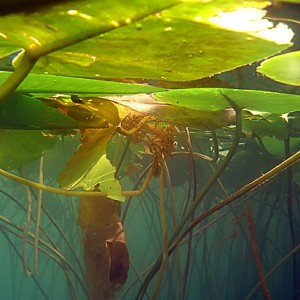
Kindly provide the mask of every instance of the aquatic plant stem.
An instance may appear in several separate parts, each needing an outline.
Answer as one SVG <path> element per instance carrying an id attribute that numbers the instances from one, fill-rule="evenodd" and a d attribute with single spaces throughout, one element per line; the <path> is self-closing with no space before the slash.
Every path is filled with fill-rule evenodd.
<path id="1" fill-rule="evenodd" d="M 15 181 L 37 189 L 46 191 L 50 193 L 58 194 L 66 196 L 75 196 L 80 197 L 85 196 L 89 197 L 100 196 L 107 196 L 105 193 L 97 191 L 73 191 L 56 188 L 35 182 L 8 172 L 0 168 L 0 175 Z M 147 186 L 149 182 L 153 175 L 151 170 L 150 170 L 147 176 L 140 189 L 141 190 L 124 191 L 123 190 L 122 195 L 127 196 L 137 196 L 141 195 Z"/>
<path id="2" fill-rule="evenodd" d="M 117 175 L 127 154 L 131 143 L 132 137 L 133 136 L 128 136 L 126 142 L 125 146 L 122 153 L 121 157 L 117 164 L 116 168 L 116 172 L 114 173 Z"/>
<path id="3" fill-rule="evenodd" d="M 65 273 L 67 278 L 69 279 L 70 277 L 67 272 L 66 267 L 68 267 L 71 272 L 72 272 L 74 276 L 78 281 L 80 285 L 87 296 L 87 292 L 85 286 L 85 285 L 80 278 L 78 273 L 73 266 L 65 257 L 62 253 L 61 253 L 54 247 L 53 247 L 48 243 L 42 239 L 40 237 L 39 241 L 39 245 L 38 246 L 40 250 L 53 260 L 58 263 L 58 264 L 62 269 Z M 1 221 L 21 232 L 24 230 L 18 225 L 13 222 L 0 214 L 0 221 Z M 22 239 L 22 236 L 14 231 L 8 228 L 7 228 L 0 224 L 0 228 L 1 227 L 5 228 L 5 230 L 9 231 L 17 237 Z M 30 232 L 28 232 L 28 236 L 32 239 L 34 239 L 34 234 Z M 32 245 L 35 244 L 31 241 L 33 240 L 28 240 L 28 243 Z"/>
<path id="4" fill-rule="evenodd" d="M 169 203 L 171 211 L 172 223 L 173 228 L 175 228 L 176 224 L 176 217 L 174 199 L 171 177 L 169 171 L 166 161 L 164 159 L 164 166 L 163 171 L 165 175 L 167 186 L 169 193 Z M 180 261 L 179 257 L 179 253 L 176 249 L 174 255 L 177 278 L 181 297 L 182 299 L 183 297 L 183 285 L 182 278 Z M 171 267 L 173 267 L 173 264 L 171 264 Z M 170 272 L 172 273 L 172 269 Z"/>
<path id="5" fill-rule="evenodd" d="M 226 156 L 222 162 L 218 165 L 215 172 L 206 182 L 204 186 L 201 190 L 197 195 L 195 199 L 183 216 L 177 226 L 174 230 L 169 240 L 169 248 L 176 239 L 180 233 L 182 229 L 189 219 L 203 198 L 214 184 L 230 162 L 234 154 L 239 143 L 240 138 L 242 130 L 242 112 L 240 108 L 235 105 L 230 98 L 229 102 L 235 110 L 236 114 L 236 126 L 234 139 L 228 152 Z M 155 263 L 150 271 L 146 277 L 137 294 L 135 299 L 142 299 L 144 294 L 152 279 L 158 270 L 161 263 L 162 255 L 160 255 L 157 259 Z M 169 254 L 171 253 L 169 250 Z M 174 252 L 174 246 L 173 249 Z"/>
<path id="6" fill-rule="evenodd" d="M 288 168 L 287 169 L 287 188 L 286 195 L 287 203 L 288 219 L 290 230 L 291 240 L 292 244 L 292 248 L 294 248 L 296 244 L 295 230 L 294 225 L 293 216 L 292 195 L 292 189 L 293 175 L 292 168 L 290 167 Z M 293 272 L 293 299 L 296 300 L 297 298 L 297 291 L 296 293 L 297 287 L 297 257 L 295 254 L 292 259 L 293 260 L 293 264 L 292 268 Z M 285 156 L 286 158 L 290 157 L 291 153 L 290 144 L 290 137 L 288 136 L 284 141 Z"/>
<path id="7" fill-rule="evenodd" d="M 261 283 L 262 283 L 263 291 L 264 293 L 265 299 L 269 300 L 271 299 L 265 276 L 264 275 L 260 257 L 258 248 L 257 243 L 256 236 L 254 228 L 252 213 L 252 211 L 250 207 L 246 209 L 246 213 L 248 222 L 248 226 L 250 234 L 251 240 L 252 248 L 256 263 Z"/>
<path id="8" fill-rule="evenodd" d="M 193 151 L 189 130 L 186 126 L 185 130 L 186 140 L 188 148 L 189 155 L 188 157 L 190 165 L 190 177 L 192 177 L 190 181 L 193 183 L 193 194 L 192 199 L 195 199 L 197 192 L 197 180 L 195 162 L 194 158 Z M 189 271 L 191 254 L 192 246 L 193 232 L 192 230 L 189 234 L 185 265 L 183 280 L 183 292 L 181 296 L 182 300 L 185 298 L 186 288 L 187 290 L 187 284 Z M 193 220 L 195 216 L 195 212 L 193 212 L 190 218 L 190 222 L 191 221 Z"/>
<path id="9" fill-rule="evenodd" d="M 159 178 L 160 192 L 160 216 L 162 235 L 162 243 L 163 247 L 162 254 L 162 258 L 159 272 L 155 287 L 150 299 L 155 300 L 159 291 L 159 290 L 167 264 L 168 256 L 168 248 L 169 248 L 168 244 L 167 227 L 166 212 L 164 200 L 164 175 L 162 171 Z"/>
<path id="10" fill-rule="evenodd" d="M 29 272 L 27 257 L 27 252 L 26 252 L 28 236 L 30 224 L 30 219 L 32 207 L 32 200 L 31 193 L 28 186 L 25 186 L 26 193 L 27 199 L 27 208 L 26 219 L 23 232 L 22 241 L 22 257 L 24 272 L 26 276 L 30 276 L 31 274 L 30 270 Z"/>
<path id="11" fill-rule="evenodd" d="M 293 256 L 297 253 L 296 252 L 300 250 L 300 243 L 299 243 L 289 252 L 276 263 L 270 270 L 270 271 L 265 274 L 265 278 L 267 279 L 268 278 L 282 265 L 292 256 Z M 259 289 L 262 284 L 260 280 L 253 289 L 246 295 L 245 300 L 248 300 L 253 299 L 253 296 L 255 292 Z"/>
<path id="12" fill-rule="evenodd" d="M 206 218 L 222 208 L 233 202 L 254 189 L 258 187 L 287 168 L 300 160 L 300 151 L 298 151 L 288 159 L 279 164 L 269 171 L 258 178 L 254 180 L 236 192 L 231 195 L 230 196 L 213 207 L 209 209 L 196 218 L 184 231 L 176 240 L 173 245 L 169 252 L 173 252 L 176 247 L 181 241 L 188 232 Z"/>
<path id="13" fill-rule="evenodd" d="M 10 239 L 8 235 L 4 229 L 0 227 L 0 229 L 2 233 L 3 234 L 10 245 L 15 252 L 18 257 L 22 260 L 22 258 L 21 254 L 17 248 L 14 242 Z M 43 296 L 46 300 L 51 300 L 49 299 L 47 294 L 42 287 L 34 274 L 33 273 L 31 277 L 35 283 Z M 30 272 L 30 269 L 29 270 Z"/>
<path id="14" fill-rule="evenodd" d="M 36 226 L 35 230 L 34 249 L 34 274 L 37 275 L 38 273 L 38 248 L 39 234 L 40 228 L 41 212 L 42 200 L 43 194 L 43 190 L 39 190 L 37 201 L 36 216 Z M 40 160 L 39 181 L 40 185 L 41 183 L 42 185 L 44 180 L 43 175 L 44 157 L 42 156 Z"/>
<path id="15" fill-rule="evenodd" d="M 35 63 L 38 60 L 29 55 L 27 51 L 25 51 L 20 54 L 22 57 L 18 66 L 14 72 L 10 75 L 2 85 L 0 88 L 0 104 L 6 100 L 6 99 L 18 86 L 26 77 L 30 72 Z"/>

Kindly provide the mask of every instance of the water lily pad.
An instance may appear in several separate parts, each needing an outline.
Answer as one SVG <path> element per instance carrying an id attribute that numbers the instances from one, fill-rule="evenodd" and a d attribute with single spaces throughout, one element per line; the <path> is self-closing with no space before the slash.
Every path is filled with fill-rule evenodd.
<path id="1" fill-rule="evenodd" d="M 258 69 L 259 72 L 275 80 L 287 84 L 300 86 L 300 51 L 295 51 L 288 53 L 284 54 L 273 57 L 263 62 Z"/>

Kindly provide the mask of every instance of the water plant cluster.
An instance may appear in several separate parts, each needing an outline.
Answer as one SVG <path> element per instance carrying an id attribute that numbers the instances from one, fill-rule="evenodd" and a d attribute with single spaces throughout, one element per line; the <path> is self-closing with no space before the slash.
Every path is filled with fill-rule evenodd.
<path id="1" fill-rule="evenodd" d="M 75 1 L 50 1 L 42 5 L 31 2 L 17 9 L 13 4 L 0 4 L 0 139 L 1 211 L 0 215 L 2 259 L 10 282 L 0 293 L 5 299 L 20 299 L 36 297 L 40 299 L 192 299 L 200 293 L 204 299 L 250 299 L 261 296 L 267 299 L 297 299 L 299 295 L 299 217 L 298 213 L 300 174 L 299 162 L 300 100 L 299 48 L 295 42 L 300 20 L 271 16 L 272 9 L 284 9 L 287 4 L 281 2 L 257 1 L 228 1 L 162 0 L 116 1 L 79 0 Z M 273 88 L 267 88 L 260 82 L 254 89 L 242 75 L 241 70 L 253 70 L 263 83 L 268 79 Z M 299 8 L 300 2 L 294 0 L 289 5 Z M 15 291 L 15 281 L 20 288 Z"/>

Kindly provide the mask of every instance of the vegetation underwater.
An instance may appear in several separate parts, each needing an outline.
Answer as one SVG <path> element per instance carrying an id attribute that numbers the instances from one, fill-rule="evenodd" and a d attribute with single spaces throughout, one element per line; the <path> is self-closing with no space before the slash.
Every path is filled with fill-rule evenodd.
<path id="1" fill-rule="evenodd" d="M 134 0 L 130 1 L 108 0 L 47 1 L 42 4 L 27 0 L 21 7 L 17 0 L 0 3 L 0 174 L 0 198 L 1 260 L 0 299 L 300 299 L 299 255 L 300 139 L 300 66 L 299 35 L 300 1 L 162 0 Z"/>

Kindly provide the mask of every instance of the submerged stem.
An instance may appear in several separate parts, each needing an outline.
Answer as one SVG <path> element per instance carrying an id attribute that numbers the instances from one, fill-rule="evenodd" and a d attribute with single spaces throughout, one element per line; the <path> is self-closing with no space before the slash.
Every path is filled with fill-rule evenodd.
<path id="1" fill-rule="evenodd" d="M 162 258 L 160 268 L 157 281 L 152 295 L 150 299 L 152 300 L 156 299 L 159 290 L 163 277 L 167 265 L 168 253 L 168 244 L 167 227 L 166 212 L 164 200 L 164 175 L 162 171 L 159 178 L 160 186 L 160 215 L 162 234 L 162 245 L 163 243 Z"/>
<path id="2" fill-rule="evenodd" d="M 208 180 L 204 186 L 197 195 L 195 199 L 189 208 L 185 213 L 177 226 L 174 230 L 169 240 L 169 246 L 171 246 L 192 214 L 195 210 L 203 198 L 211 188 L 225 169 L 230 162 L 234 154 L 239 143 L 240 138 L 242 129 L 242 114 L 241 110 L 232 103 L 231 104 L 236 112 L 236 123 L 235 136 L 227 155 L 224 159 L 218 166 L 215 172 Z M 155 263 L 145 279 L 136 296 L 136 299 L 142 299 L 144 294 L 152 279 L 158 270 L 162 259 L 162 254 L 157 259 Z M 171 253 L 169 250 L 169 254 Z"/>
<path id="3" fill-rule="evenodd" d="M 239 198 L 249 192 L 258 187 L 267 181 L 295 163 L 300 160 L 300 151 L 298 151 L 288 159 L 279 164 L 269 171 L 258 178 L 254 180 L 236 192 L 231 195 L 230 196 L 213 207 L 209 209 L 199 216 L 191 223 L 189 225 L 179 237 L 177 238 L 169 252 L 173 252 L 176 247 L 181 241 L 188 232 L 206 218 L 214 213 L 220 209 L 226 206 Z"/>
<path id="4" fill-rule="evenodd" d="M 35 231 L 34 250 L 34 274 L 37 275 L 38 273 L 38 249 L 39 235 L 40 227 L 41 213 L 42 199 L 43 195 L 43 191 L 41 190 L 39 190 L 37 202 L 36 215 L 36 227 Z M 43 184 L 43 179 L 44 181 L 43 175 L 44 157 L 42 156 L 40 160 L 40 166 L 39 183 L 42 184 Z"/>
<path id="5" fill-rule="evenodd" d="M 258 248 L 254 226 L 253 221 L 252 212 L 251 208 L 248 208 L 246 212 L 248 221 L 248 226 L 250 234 L 251 240 L 252 248 L 256 263 L 261 283 L 262 283 L 265 299 L 270 300 L 270 296 L 269 291 L 266 280 L 265 275 L 264 275 L 261 261 Z"/>
<path id="6" fill-rule="evenodd" d="M 26 276 L 30 276 L 32 274 L 29 269 L 28 267 L 27 252 L 26 250 L 28 241 L 28 236 L 30 224 L 30 219 L 32 207 L 32 200 L 31 193 L 27 185 L 25 188 L 27 196 L 27 209 L 25 225 L 23 230 L 22 243 L 22 257 L 24 272 Z"/>
<path id="7" fill-rule="evenodd" d="M 25 51 L 20 55 L 23 55 L 20 61 L 20 63 L 16 69 L 6 80 L 1 86 L 0 89 L 0 104 L 5 101 L 7 97 L 11 94 L 26 77 L 30 72 L 35 63 L 36 63 L 37 59 L 32 58 L 28 53 L 29 52 Z"/>

